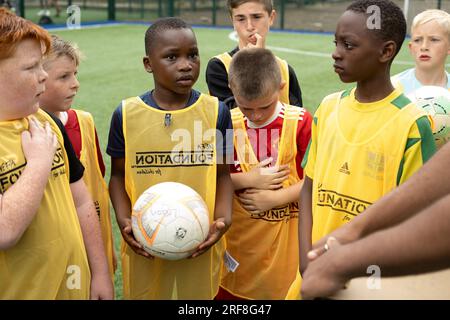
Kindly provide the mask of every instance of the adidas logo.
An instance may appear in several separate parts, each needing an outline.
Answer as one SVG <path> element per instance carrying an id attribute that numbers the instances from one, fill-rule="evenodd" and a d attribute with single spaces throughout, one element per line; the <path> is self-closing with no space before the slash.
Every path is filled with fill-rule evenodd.
<path id="1" fill-rule="evenodd" d="M 339 170 L 339 172 L 349 175 L 350 175 L 349 166 L 348 168 L 348 164 L 346 161 Z"/>

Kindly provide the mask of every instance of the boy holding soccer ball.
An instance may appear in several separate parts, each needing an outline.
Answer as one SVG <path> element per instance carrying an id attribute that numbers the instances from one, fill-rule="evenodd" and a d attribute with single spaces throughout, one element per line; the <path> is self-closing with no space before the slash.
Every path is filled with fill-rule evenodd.
<path id="1" fill-rule="evenodd" d="M 111 158 L 110 194 L 124 242 L 122 248 L 124 295 L 126 299 L 212 299 L 217 294 L 224 247 L 222 236 L 231 224 L 232 186 L 228 168 L 223 158 L 228 153 L 226 140 L 227 130 L 232 128 L 230 114 L 227 108 L 214 97 L 202 94 L 192 88 L 199 76 L 200 64 L 197 42 L 192 28 L 179 18 L 165 18 L 157 21 L 148 28 L 145 37 L 146 54 L 143 60 L 145 70 L 153 75 L 155 88 L 139 96 L 125 99 L 115 111 L 112 118 L 107 151 Z M 169 181 L 182 183 L 194 189 L 204 200 L 208 206 L 211 224 L 208 236 L 189 259 L 170 261 L 150 256 L 134 238 L 131 226 L 131 214 L 132 206 L 143 192 L 152 185 Z M 187 157 L 182 155 L 208 154 L 208 157 Z"/>
<path id="2" fill-rule="evenodd" d="M 334 69 L 344 83 L 356 82 L 356 88 L 332 94 L 324 98 L 314 116 L 311 142 L 303 163 L 306 175 L 300 198 L 300 223 L 299 227 L 301 272 L 305 270 L 308 262 L 307 254 L 312 244 L 329 234 L 361 213 L 381 197 L 405 181 L 415 172 L 433 155 L 436 149 L 429 120 L 424 111 L 418 109 L 400 90 L 393 87 L 389 74 L 391 64 L 400 49 L 406 35 L 406 22 L 401 9 L 390 0 L 360 0 L 352 3 L 339 19 L 335 34 Z"/>
<path id="3" fill-rule="evenodd" d="M 219 293 L 216 299 L 284 299 L 298 272 L 298 195 L 302 185 L 303 173 L 301 163 L 310 139 L 312 117 L 305 109 L 285 104 L 280 102 L 280 95 L 286 83 L 282 79 L 276 58 L 269 50 L 261 48 L 251 48 L 237 52 L 231 63 L 229 77 L 230 88 L 233 92 L 238 107 L 231 111 L 233 121 L 235 156 L 234 165 L 231 166 L 233 186 L 235 190 L 233 206 L 233 224 L 226 234 L 227 248 L 224 272 Z"/>

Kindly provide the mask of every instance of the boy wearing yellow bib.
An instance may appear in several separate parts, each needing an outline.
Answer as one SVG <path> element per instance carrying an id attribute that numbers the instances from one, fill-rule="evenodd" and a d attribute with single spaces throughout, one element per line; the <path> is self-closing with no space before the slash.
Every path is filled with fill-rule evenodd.
<path id="1" fill-rule="evenodd" d="M 110 186 L 110 194 L 123 239 L 121 255 L 123 270 L 124 298 L 129 299 L 212 299 L 217 293 L 220 280 L 224 243 L 222 236 L 231 224 L 232 187 L 228 167 L 221 157 L 232 149 L 232 143 L 221 143 L 232 130 L 231 119 L 228 109 L 214 97 L 202 94 L 192 89 L 198 77 L 200 64 L 197 43 L 192 29 L 183 20 L 176 18 L 159 19 L 147 29 L 145 40 L 146 55 L 143 59 L 145 70 L 153 74 L 155 89 L 140 96 L 125 99 L 115 111 L 112 118 L 107 152 L 111 156 L 112 164 Z M 200 194 L 208 206 L 210 217 L 210 231 L 207 238 L 189 259 L 170 261 L 150 256 L 133 237 L 130 218 L 132 207 L 139 196 L 150 186 L 167 181 L 180 182 L 191 187 Z M 207 157 L 181 157 L 179 152 L 202 153 Z"/>
<path id="2" fill-rule="evenodd" d="M 265 48 L 265 39 L 276 17 L 276 12 L 274 8 L 272 0 L 228 0 L 227 5 L 234 29 L 239 39 L 238 46 L 229 52 L 225 52 L 210 59 L 207 66 L 206 73 L 206 80 L 210 94 L 217 97 L 227 105 L 231 109 L 237 107 L 232 93 L 228 85 L 228 76 L 230 64 L 234 55 L 240 50 L 254 47 Z M 284 60 L 276 57 L 280 70 L 282 79 L 285 83 L 284 87 L 280 90 L 280 102 L 287 104 L 302 107 L 302 96 L 299 84 L 294 69 Z"/>
<path id="3" fill-rule="evenodd" d="M 45 112 L 39 109 L 39 97 L 45 89 L 45 82 L 48 76 L 42 67 L 42 56 L 48 52 L 50 47 L 50 35 L 38 26 L 5 10 L 0 8 L 0 128 L 2 140 L 0 150 L 0 299 L 113 299 L 113 287 L 110 279 L 99 228 L 91 198 L 82 179 L 84 168 L 76 157 L 62 125 L 58 119 L 52 118 Z"/>
<path id="4" fill-rule="evenodd" d="M 110 213 L 108 189 L 104 178 L 105 168 L 92 115 L 86 111 L 70 109 L 73 100 L 79 88 L 79 83 L 77 79 L 78 68 L 80 60 L 80 53 L 78 47 L 52 34 L 52 43 L 51 52 L 44 58 L 44 68 L 49 76 L 46 82 L 46 89 L 39 99 L 41 108 L 51 113 L 60 119 L 64 126 L 74 149 L 76 155 L 85 168 L 83 178 L 93 200 L 101 226 L 103 242 L 107 258 L 110 275 L 113 282 L 116 263 L 116 259 L 114 251 Z"/>
<path id="5" fill-rule="evenodd" d="M 219 294 L 215 299 L 284 299 L 298 272 L 298 196 L 302 185 L 303 171 L 300 165 L 310 139 L 310 132 L 312 117 L 305 109 L 281 103 L 279 97 L 284 85 L 275 56 L 269 50 L 260 48 L 250 48 L 237 53 L 233 59 L 230 69 L 230 85 L 239 108 L 233 109 L 231 113 L 233 123 L 235 158 L 232 168 L 232 179 L 235 192 L 233 206 L 233 224 L 226 234 L 227 247 L 224 271 Z"/>
<path id="6" fill-rule="evenodd" d="M 300 241 L 301 271 L 305 270 L 308 262 L 306 256 L 312 244 L 360 214 L 378 199 L 406 180 L 434 154 L 436 147 L 433 138 L 429 119 L 424 112 L 418 109 L 398 89 L 394 89 L 389 77 L 390 65 L 401 47 L 406 33 L 406 23 L 401 9 L 389 0 L 371 0 L 369 1 L 357 1 L 351 4 L 339 20 L 335 35 L 336 48 L 332 56 L 335 62 L 334 69 L 344 83 L 358 82 L 356 88 L 332 94 L 324 99 L 314 115 L 310 145 L 303 164 L 306 176 L 300 199 L 301 213 L 299 232 Z M 370 9 L 379 8 L 374 14 Z"/>

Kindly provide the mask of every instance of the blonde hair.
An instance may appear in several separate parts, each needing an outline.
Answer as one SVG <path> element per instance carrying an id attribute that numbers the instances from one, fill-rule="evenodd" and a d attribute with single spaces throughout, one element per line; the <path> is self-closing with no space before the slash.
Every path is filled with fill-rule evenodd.
<path id="1" fill-rule="evenodd" d="M 417 27 L 417 26 L 422 25 L 431 21 L 434 21 L 444 28 L 444 29 L 450 39 L 450 14 L 445 11 L 436 9 L 430 9 L 422 12 L 415 16 L 413 20 L 411 30 L 412 30 Z"/>
<path id="2" fill-rule="evenodd" d="M 56 35 L 51 35 L 51 48 L 49 54 L 45 58 L 44 63 L 44 67 L 48 67 L 48 64 L 61 57 L 66 56 L 70 58 L 74 61 L 78 67 L 83 56 L 80 50 L 76 44 L 65 40 Z"/>

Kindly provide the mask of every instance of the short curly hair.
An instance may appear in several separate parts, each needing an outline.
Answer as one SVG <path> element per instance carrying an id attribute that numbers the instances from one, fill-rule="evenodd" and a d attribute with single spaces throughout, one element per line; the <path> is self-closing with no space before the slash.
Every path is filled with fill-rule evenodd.
<path id="1" fill-rule="evenodd" d="M 166 18 L 161 18 L 155 21 L 147 30 L 145 36 L 145 50 L 147 55 L 149 55 L 154 45 L 159 34 L 167 30 L 171 30 L 188 29 L 192 30 L 192 27 L 182 19 L 173 17 L 168 17 Z"/>
<path id="2" fill-rule="evenodd" d="M 377 29 L 371 29 L 370 31 L 374 33 L 375 37 L 383 41 L 388 41 L 393 40 L 396 44 L 396 54 L 399 52 L 405 39 L 407 28 L 407 24 L 402 10 L 393 2 L 389 0 L 357 0 L 348 6 L 346 10 L 358 13 L 363 13 L 368 17 L 372 14 L 368 11 L 368 7 L 375 6 L 379 8 L 381 15 L 381 28 Z"/>

